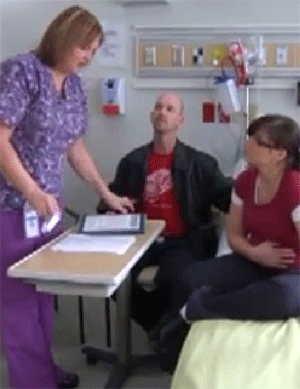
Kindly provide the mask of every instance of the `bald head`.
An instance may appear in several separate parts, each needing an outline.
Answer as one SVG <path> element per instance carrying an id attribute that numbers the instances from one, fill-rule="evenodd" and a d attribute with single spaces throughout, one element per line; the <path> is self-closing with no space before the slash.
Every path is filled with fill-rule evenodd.
<path id="1" fill-rule="evenodd" d="M 156 100 L 153 111 L 151 113 L 151 122 L 155 131 L 160 133 L 173 132 L 180 128 L 184 121 L 184 106 L 182 100 L 178 94 L 174 93 L 162 92 Z"/>
<path id="2" fill-rule="evenodd" d="M 156 100 L 155 105 L 159 102 L 160 102 L 161 99 L 166 98 L 169 100 L 171 100 L 176 104 L 179 109 L 179 113 L 182 114 L 184 114 L 184 104 L 182 98 L 176 93 L 167 92 L 163 92 L 159 94 Z M 176 101 L 177 103 L 174 102 Z"/>

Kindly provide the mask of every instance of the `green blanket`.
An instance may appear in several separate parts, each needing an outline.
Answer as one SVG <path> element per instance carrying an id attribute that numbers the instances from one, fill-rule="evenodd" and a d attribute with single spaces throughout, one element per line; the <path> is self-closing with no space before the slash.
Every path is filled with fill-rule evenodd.
<path id="1" fill-rule="evenodd" d="M 247 321 L 215 320 L 206 320 L 198 321 L 193 324 L 185 342 L 172 381 L 171 389 L 300 389 L 300 319 L 295 319 L 284 321 L 271 321 L 267 322 Z"/>

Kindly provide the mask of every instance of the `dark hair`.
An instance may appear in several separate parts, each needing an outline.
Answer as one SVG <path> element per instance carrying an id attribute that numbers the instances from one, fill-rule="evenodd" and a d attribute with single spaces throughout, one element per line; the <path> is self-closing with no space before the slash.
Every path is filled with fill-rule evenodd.
<path id="1" fill-rule="evenodd" d="M 103 38 L 103 33 L 102 28 L 97 18 L 88 11 L 82 7 L 75 5 L 64 10 L 50 23 L 38 47 L 35 52 L 42 62 L 52 67 L 56 66 L 70 48 L 78 46 L 84 49 L 87 48 L 98 36 L 101 45 Z"/>
<path id="2" fill-rule="evenodd" d="M 300 129 L 298 123 L 289 117 L 282 115 L 265 115 L 258 118 L 251 122 L 246 133 L 250 136 L 254 136 L 258 132 L 264 132 L 272 143 L 275 148 L 284 148 L 287 152 L 287 165 L 296 169 L 300 169 Z"/>

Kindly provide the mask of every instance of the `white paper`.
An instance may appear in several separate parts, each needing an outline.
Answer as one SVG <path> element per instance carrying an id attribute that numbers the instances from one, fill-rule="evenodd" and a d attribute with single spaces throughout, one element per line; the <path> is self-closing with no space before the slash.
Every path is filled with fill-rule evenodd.
<path id="1" fill-rule="evenodd" d="M 139 229 L 139 216 L 133 214 L 131 215 L 90 215 L 86 216 L 83 229 L 84 232 L 93 232 L 110 231 L 114 232 L 115 231 L 129 230 L 136 231 Z"/>
<path id="2" fill-rule="evenodd" d="M 125 25 L 123 24 L 111 21 L 104 21 L 102 23 L 104 31 L 104 41 L 100 48 L 97 52 L 96 56 L 100 66 L 113 67 L 124 67 L 125 63 L 125 53 L 127 38 L 127 30 Z"/>
<path id="3" fill-rule="evenodd" d="M 96 235 L 76 234 L 71 234 L 56 244 L 52 246 L 52 250 L 56 251 L 77 252 L 94 252 L 109 253 L 113 253 L 121 255 L 125 253 L 128 249 L 137 239 L 133 236 L 100 236 Z"/>

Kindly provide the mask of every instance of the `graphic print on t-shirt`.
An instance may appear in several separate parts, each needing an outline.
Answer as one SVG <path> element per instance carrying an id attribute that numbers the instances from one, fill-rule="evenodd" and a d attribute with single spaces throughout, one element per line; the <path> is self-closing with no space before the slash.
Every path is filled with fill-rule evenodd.
<path id="1" fill-rule="evenodd" d="M 161 196 L 169 191 L 173 189 L 173 184 L 171 175 L 171 171 L 168 169 L 159 169 L 148 175 L 146 179 L 144 195 L 144 200 L 152 205 L 152 206 L 160 202 Z M 162 206 L 162 204 L 159 205 Z"/>
<path id="2" fill-rule="evenodd" d="M 138 206 L 138 211 L 146 214 L 148 219 L 165 220 L 166 222 L 166 227 L 162 235 L 174 237 L 183 237 L 186 233 L 186 227 L 178 200 L 176 195 L 172 173 L 172 169 L 174 157 L 174 153 L 168 154 L 163 154 L 155 153 L 152 149 L 150 155 L 147 174 L 145 180 L 143 195 L 141 202 Z"/>

